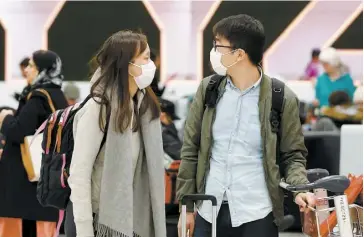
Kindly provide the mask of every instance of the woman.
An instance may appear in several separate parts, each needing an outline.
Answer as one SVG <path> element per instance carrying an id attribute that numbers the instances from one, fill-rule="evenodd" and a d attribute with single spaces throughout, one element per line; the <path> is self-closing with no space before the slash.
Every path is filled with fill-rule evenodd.
<path id="1" fill-rule="evenodd" d="M 322 64 L 325 71 L 322 75 L 318 77 L 316 85 L 316 98 L 315 105 L 321 107 L 325 106 L 329 106 L 329 96 L 335 91 L 341 90 L 347 92 L 351 100 L 352 100 L 355 89 L 352 79 L 347 70 L 343 64 L 337 52 L 334 48 L 326 48 L 320 53 L 319 58 Z"/>
<path id="2" fill-rule="evenodd" d="M 71 188 L 71 200 L 73 204 L 74 219 L 78 237 L 87 237 L 96 235 L 106 237 L 112 236 L 141 237 L 166 237 L 164 201 L 164 186 L 163 153 L 158 101 L 150 87 L 155 73 L 155 65 L 150 59 L 150 50 L 145 36 L 131 31 L 120 31 L 108 38 L 97 55 L 97 60 L 99 67 L 92 79 L 91 93 L 92 97 L 76 115 L 74 122 L 74 134 L 75 144 L 68 182 Z M 105 146 L 100 147 L 105 134 L 106 138 Z M 69 227 L 66 221 L 66 230 Z"/>
<path id="3" fill-rule="evenodd" d="M 27 175 L 22 162 L 20 146 L 26 136 L 33 135 L 35 131 L 41 124 L 51 114 L 52 110 L 45 93 L 40 92 L 39 89 L 45 90 L 49 95 L 55 109 L 62 109 L 68 105 L 61 89 L 61 85 L 63 80 L 61 60 L 57 54 L 51 51 L 40 50 L 33 53 L 32 57 L 27 68 L 27 79 L 30 86 L 25 88 L 20 96 L 19 106 L 15 114 L 10 110 L 2 110 L 0 114 L 0 131 L 5 137 L 6 142 L 2 154 L 0 165 L 0 215 L 1 219 L 0 230 L 0 237 L 31 237 L 36 236 L 41 237 L 48 237 L 53 234 L 58 215 L 56 210 L 52 208 L 45 208 L 40 205 L 36 197 L 36 191 L 37 183 L 29 182 Z"/>

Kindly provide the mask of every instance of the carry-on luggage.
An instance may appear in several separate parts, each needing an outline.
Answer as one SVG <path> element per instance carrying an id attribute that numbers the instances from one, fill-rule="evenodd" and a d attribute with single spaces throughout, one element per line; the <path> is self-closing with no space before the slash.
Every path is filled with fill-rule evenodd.
<path id="1" fill-rule="evenodd" d="M 187 219 L 186 221 L 187 213 L 187 207 L 186 205 L 187 201 L 194 201 L 192 202 L 199 201 L 211 201 L 212 205 L 212 237 L 216 237 L 216 233 L 217 215 L 217 200 L 215 196 L 211 195 L 196 194 L 192 194 L 190 195 L 184 195 L 181 201 L 182 207 L 182 237 L 186 237 L 187 233 L 186 226 Z"/>
<path id="2" fill-rule="evenodd" d="M 333 200 L 334 206 L 323 209 L 308 207 L 311 211 L 307 213 L 302 213 L 303 223 L 303 231 L 306 236 L 315 237 L 326 237 L 330 236 L 341 237 L 363 237 L 363 230 L 362 207 L 359 206 L 353 203 L 363 189 L 363 176 L 358 177 L 349 175 L 349 178 L 344 176 L 335 175 L 322 178 L 308 184 L 296 185 L 290 185 L 282 181 L 280 186 L 285 189 L 292 192 L 320 189 L 324 189 L 334 194 L 328 197 L 316 198 L 319 203 L 323 201 L 325 202 Z M 329 216 L 320 224 L 320 213 L 323 212 L 329 213 Z"/>

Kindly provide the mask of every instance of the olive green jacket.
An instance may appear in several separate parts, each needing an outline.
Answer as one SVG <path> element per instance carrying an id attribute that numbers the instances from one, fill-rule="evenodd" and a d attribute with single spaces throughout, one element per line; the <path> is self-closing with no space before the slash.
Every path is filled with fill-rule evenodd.
<path id="1" fill-rule="evenodd" d="M 279 225 L 284 215 L 283 204 L 283 192 L 279 185 L 281 179 L 280 170 L 281 168 L 287 183 L 294 184 L 301 184 L 308 183 L 306 172 L 306 159 L 307 151 L 305 146 L 299 117 L 298 100 L 295 94 L 286 86 L 285 89 L 283 107 L 283 113 L 281 119 L 281 133 L 279 167 L 276 163 L 276 134 L 271 131 L 271 126 L 269 118 L 272 101 L 271 79 L 267 76 L 263 75 L 260 88 L 259 105 L 259 118 L 261 125 L 261 132 L 262 140 L 265 177 L 267 186 L 273 206 L 273 212 L 275 219 L 275 223 Z M 206 88 L 211 77 L 207 77 L 201 83 L 197 91 L 189 112 L 185 126 L 183 146 L 181 152 L 181 164 L 179 170 L 177 181 L 177 197 L 179 201 L 185 194 L 204 194 L 205 190 L 206 179 L 210 166 L 211 149 L 213 140 L 212 133 L 212 125 L 214 121 L 216 112 L 216 108 L 207 108 L 204 112 L 204 101 Z M 218 101 L 225 91 L 227 79 L 224 79 L 220 85 L 218 91 Z M 187 208 L 189 212 L 194 212 L 194 207 L 193 203 L 188 203 Z"/>

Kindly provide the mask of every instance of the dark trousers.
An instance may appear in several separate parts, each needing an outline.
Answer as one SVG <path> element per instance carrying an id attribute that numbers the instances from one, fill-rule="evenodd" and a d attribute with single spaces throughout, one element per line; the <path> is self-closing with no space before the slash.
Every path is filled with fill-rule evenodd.
<path id="1" fill-rule="evenodd" d="M 35 237 L 37 236 L 37 232 L 36 221 L 32 220 L 24 220 L 23 218 L 22 223 L 22 236 L 25 237 Z"/>
<path id="2" fill-rule="evenodd" d="M 65 233 L 66 237 L 76 237 L 76 228 L 74 220 L 73 207 L 73 205 L 71 201 L 69 201 L 69 202 L 66 209 L 65 219 L 64 223 Z M 95 235 L 97 234 L 95 231 Z M 94 216 L 95 218 L 95 213 Z"/>
<path id="3" fill-rule="evenodd" d="M 74 220 L 73 209 L 73 205 L 71 201 L 70 200 L 66 209 L 65 218 L 64 224 L 65 232 L 66 237 L 76 237 L 76 228 Z"/>
<path id="4" fill-rule="evenodd" d="M 220 209 L 217 219 L 217 237 L 278 237 L 278 227 L 274 223 L 274 218 L 272 213 L 263 219 L 257 220 L 252 222 L 246 223 L 238 227 L 232 227 L 230 213 L 228 204 L 223 204 Z M 211 237 L 211 224 L 205 220 L 199 215 L 197 213 L 195 224 L 194 237 Z"/>

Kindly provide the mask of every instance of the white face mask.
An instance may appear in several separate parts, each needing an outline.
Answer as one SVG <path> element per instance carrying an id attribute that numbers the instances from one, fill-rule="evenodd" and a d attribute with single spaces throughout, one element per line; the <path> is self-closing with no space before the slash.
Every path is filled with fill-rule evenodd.
<path id="1" fill-rule="evenodd" d="M 152 82 L 155 75 L 156 67 L 153 61 L 150 60 L 147 64 L 141 65 L 137 65 L 133 63 L 130 62 L 130 64 L 138 67 L 141 68 L 142 73 L 141 74 L 141 75 L 136 77 L 131 74 L 134 78 L 138 87 L 140 90 L 144 89 L 149 86 Z"/>
<path id="2" fill-rule="evenodd" d="M 234 50 L 227 53 L 223 54 L 219 52 L 213 48 L 210 52 L 210 61 L 213 69 L 218 75 L 225 76 L 229 67 L 231 67 L 237 63 L 239 61 L 237 61 L 232 64 L 228 66 L 224 66 L 221 61 L 222 61 L 222 56 L 223 56 L 230 53 L 236 51 Z"/>

